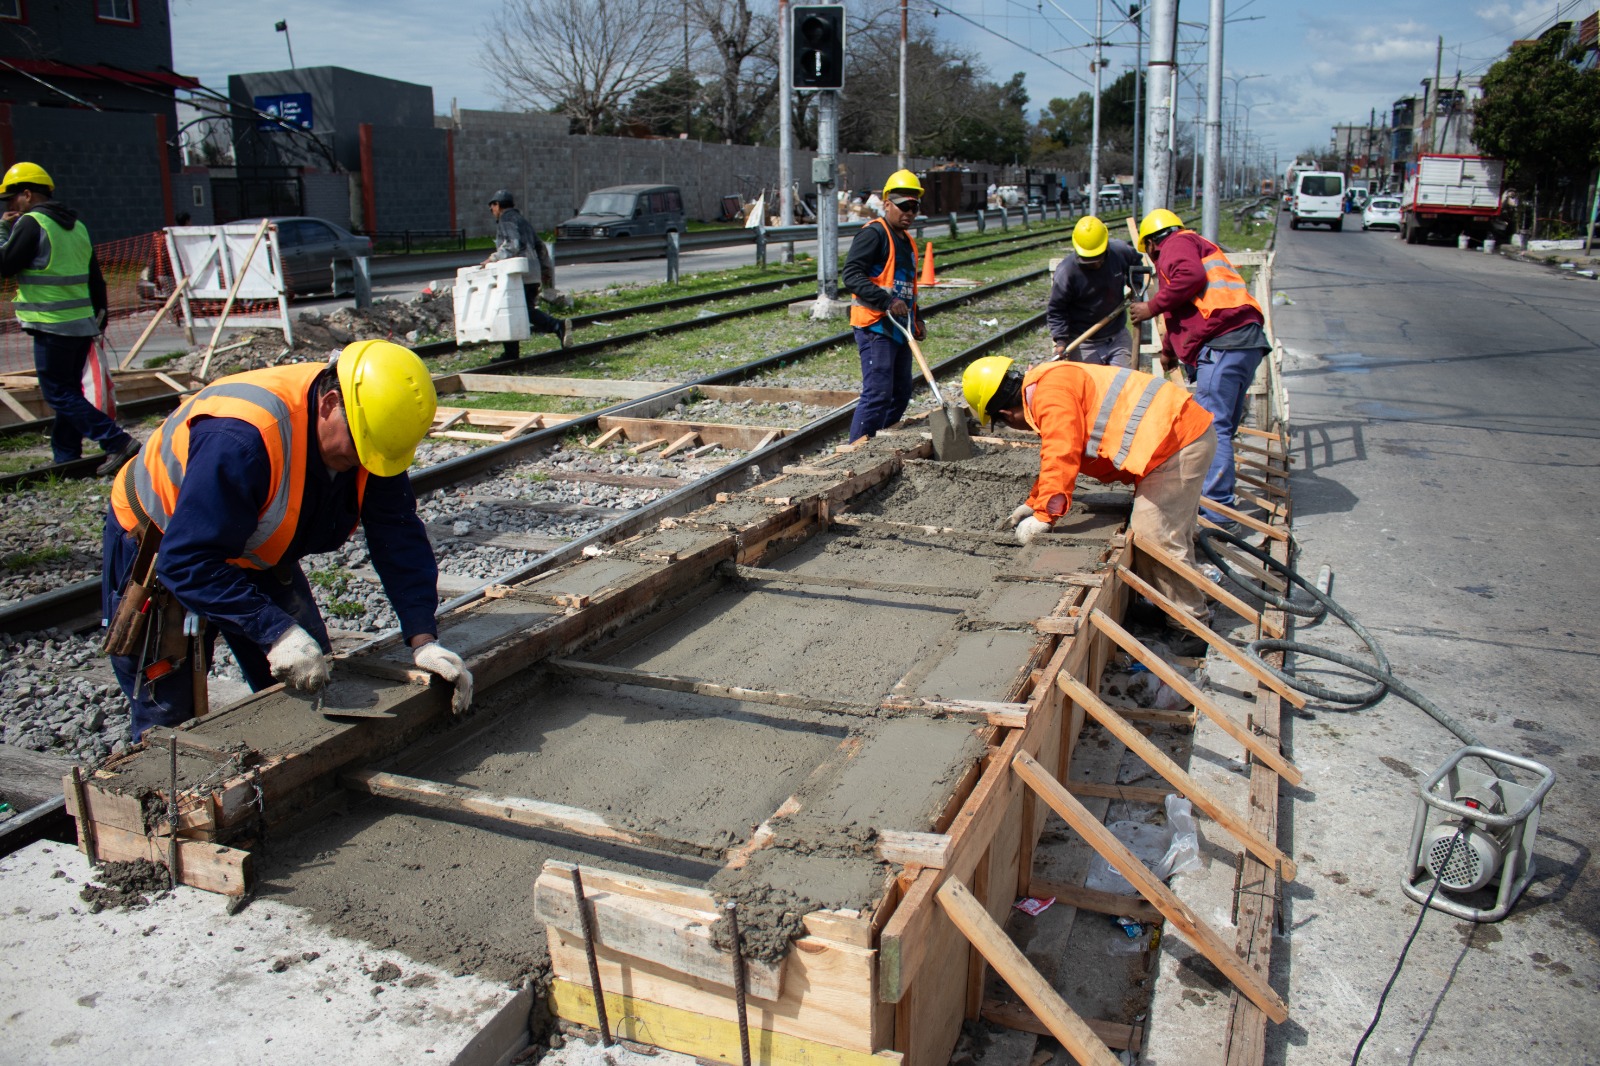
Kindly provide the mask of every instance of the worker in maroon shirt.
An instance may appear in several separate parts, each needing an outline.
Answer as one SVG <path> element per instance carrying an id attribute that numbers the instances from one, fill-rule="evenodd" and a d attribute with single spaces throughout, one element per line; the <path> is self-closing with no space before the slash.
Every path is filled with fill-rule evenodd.
<path id="1" fill-rule="evenodd" d="M 1244 413 L 1248 391 L 1261 361 L 1270 347 L 1261 307 L 1220 247 L 1184 227 L 1176 214 L 1164 208 L 1151 211 L 1139 226 L 1138 247 L 1150 257 L 1159 278 L 1159 289 L 1150 300 L 1132 303 L 1128 314 L 1134 324 L 1165 314 L 1166 334 L 1160 359 L 1167 370 L 1182 364 L 1188 377 L 1196 383 L 1195 399 L 1212 414 L 1219 444 L 1204 485 L 1203 498 L 1230 507 L 1235 505 L 1234 437 Z M 1202 515 L 1231 532 L 1238 524 L 1202 505 Z"/>

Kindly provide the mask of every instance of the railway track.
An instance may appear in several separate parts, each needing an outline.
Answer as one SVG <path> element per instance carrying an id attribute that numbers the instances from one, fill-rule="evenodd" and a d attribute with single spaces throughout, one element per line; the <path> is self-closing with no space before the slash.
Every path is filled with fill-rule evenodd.
<path id="1" fill-rule="evenodd" d="M 675 397 L 691 397 L 697 389 L 738 383 L 848 344 L 853 335 L 846 329 L 725 370 L 684 381 L 664 382 L 659 390 L 642 397 L 609 404 L 503 443 L 477 447 L 413 472 L 412 481 L 420 498 L 436 490 L 448 490 L 503 467 L 530 460 L 572 434 L 591 431 L 604 420 L 671 405 Z M 99 583 L 92 579 L 74 582 L 0 608 L 0 632 L 21 633 L 60 628 L 81 632 L 99 625 Z M 1036 268 L 985 286 L 962 291 L 925 309 L 930 319 L 1040 279 L 1046 272 Z M 474 373 L 507 375 L 585 355 L 577 345 L 478 367 Z M 798 429 L 781 440 L 706 474 L 719 484 L 782 453 L 784 442 L 801 434 Z M 591 342 L 593 351 L 622 347 L 665 331 L 657 328 Z M 732 312 L 671 324 L 674 331 L 702 327 L 750 312 L 742 308 Z M 1010 338 L 1017 327 L 1012 327 L 951 358 L 959 362 Z M 621 487 L 662 489 L 669 479 L 620 474 Z M 639 514 L 656 514 L 647 507 L 610 523 L 582 522 L 598 534 L 614 524 L 616 536 Z M 1060 234 L 1021 242 L 1006 242 L 1000 255 L 1011 255 L 1053 242 Z M 847 423 L 853 403 L 834 412 L 840 428 Z M 784 298 L 757 306 L 766 310 L 792 302 Z M 954 266 L 995 257 L 993 253 L 948 264 Z M 573 479 L 580 484 L 605 483 L 581 474 Z M 488 547 L 507 548 L 508 538 L 492 539 Z M 1020 328 L 1033 328 L 1040 316 L 1033 316 Z M 537 478 L 550 472 L 524 471 L 524 476 Z M 570 540 L 570 523 L 561 535 Z M 525 555 L 534 548 L 516 548 Z"/>

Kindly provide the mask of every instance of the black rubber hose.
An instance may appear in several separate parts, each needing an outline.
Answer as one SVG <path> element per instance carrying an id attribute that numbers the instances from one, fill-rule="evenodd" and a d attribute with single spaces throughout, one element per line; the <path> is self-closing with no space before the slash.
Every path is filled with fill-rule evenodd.
<path id="1" fill-rule="evenodd" d="M 1362 640 L 1376 662 L 1371 664 L 1337 651 L 1284 639 L 1260 639 L 1247 644 L 1247 651 L 1274 676 L 1296 690 L 1329 703 L 1357 708 L 1374 702 L 1390 690 L 1421 709 L 1467 745 L 1483 746 L 1473 731 L 1392 674 L 1390 660 L 1374 636 L 1342 606 L 1291 567 L 1236 535 L 1202 526 L 1197 541 L 1203 553 L 1230 580 L 1259 599 L 1303 617 L 1317 619 L 1328 613 L 1345 624 Z M 1265 660 L 1265 653 L 1280 652 L 1337 663 L 1373 679 L 1374 685 L 1353 693 L 1342 692 L 1300 679 Z M 1247 553 L 1290 583 L 1308 592 L 1314 601 L 1310 604 L 1294 601 L 1292 596 L 1279 596 L 1275 591 L 1241 578 L 1211 544 L 1211 540 L 1221 540 Z"/>

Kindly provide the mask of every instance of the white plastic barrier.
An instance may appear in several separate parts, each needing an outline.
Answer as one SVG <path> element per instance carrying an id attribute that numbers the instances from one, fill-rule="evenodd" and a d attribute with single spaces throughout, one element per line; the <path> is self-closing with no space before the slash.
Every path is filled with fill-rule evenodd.
<path id="1" fill-rule="evenodd" d="M 484 267 L 469 267 L 458 269 L 454 291 L 455 333 L 458 344 L 522 340 L 532 335 L 523 287 L 529 272 L 529 259 L 513 258 L 490 263 Z"/>

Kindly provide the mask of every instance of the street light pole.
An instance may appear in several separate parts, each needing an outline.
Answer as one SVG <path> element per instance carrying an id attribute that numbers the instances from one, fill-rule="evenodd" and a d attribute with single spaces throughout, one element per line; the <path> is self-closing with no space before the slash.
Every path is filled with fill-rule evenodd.
<path id="1" fill-rule="evenodd" d="M 275 31 L 285 34 L 286 43 L 291 69 L 295 69 L 295 62 L 292 50 L 292 40 L 289 33 L 288 25 L 286 20 L 281 20 L 275 23 Z"/>
<path id="2" fill-rule="evenodd" d="M 1145 147 L 1145 182 L 1146 207 L 1150 210 L 1170 207 L 1171 144 L 1173 120 L 1173 83 L 1175 79 L 1176 26 L 1174 18 L 1177 0 L 1155 0 L 1152 12 L 1152 42 L 1148 73 L 1149 120 L 1146 126 L 1148 141 Z"/>
<path id="3" fill-rule="evenodd" d="M 897 168 L 903 170 L 908 168 L 907 97 L 908 8 L 908 0 L 900 0 L 900 38 L 899 43 Z"/>
<path id="4" fill-rule="evenodd" d="M 1093 65 L 1094 77 L 1092 111 L 1092 140 L 1090 154 L 1090 193 L 1089 214 L 1099 215 L 1099 189 L 1100 185 L 1099 162 L 1101 85 L 1103 62 L 1103 0 L 1096 0 L 1096 22 Z"/>
<path id="5" fill-rule="evenodd" d="M 1219 238 L 1221 186 L 1221 116 L 1223 85 L 1223 42 L 1226 0 L 1210 0 L 1208 40 L 1207 95 L 1205 117 L 1206 134 L 1204 179 L 1205 187 L 1202 208 L 1201 234 L 1208 240 L 1215 242 Z"/>

